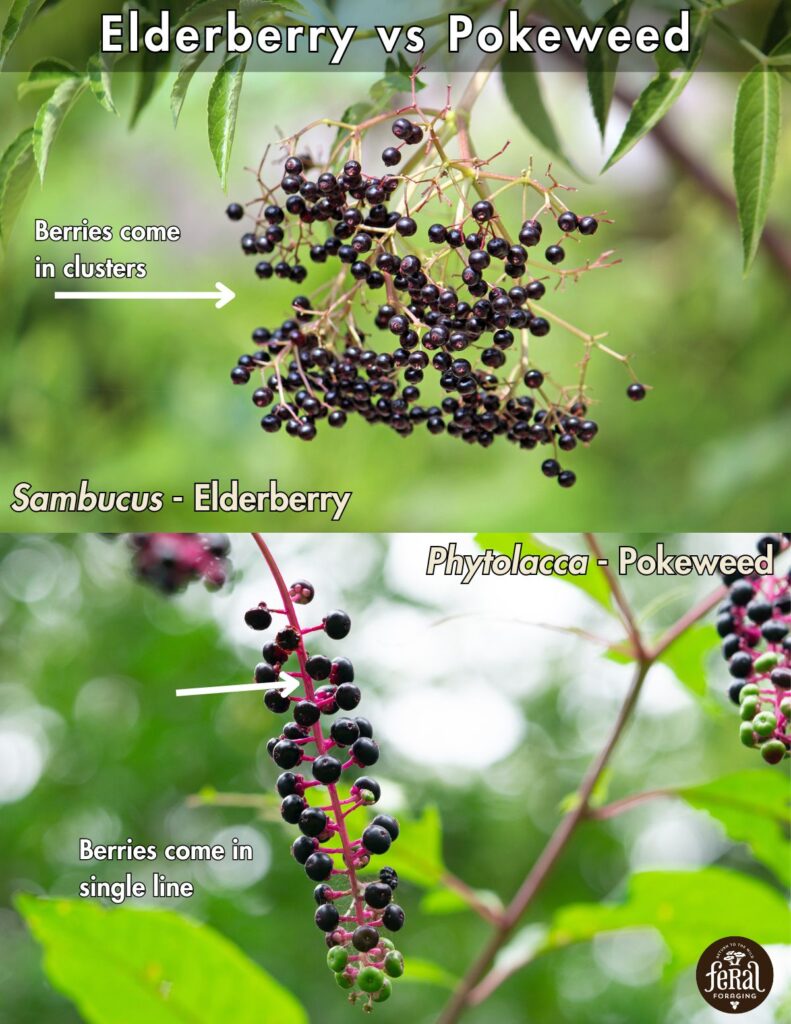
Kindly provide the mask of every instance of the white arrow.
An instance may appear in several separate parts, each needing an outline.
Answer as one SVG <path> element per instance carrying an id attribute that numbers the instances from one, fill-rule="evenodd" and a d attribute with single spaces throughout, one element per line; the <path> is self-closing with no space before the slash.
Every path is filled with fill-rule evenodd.
<path id="1" fill-rule="evenodd" d="M 273 689 L 278 689 L 283 696 L 288 696 L 300 686 L 300 681 L 292 676 L 286 681 L 281 680 L 273 683 L 260 684 L 255 682 L 251 683 L 176 689 L 177 697 L 189 696 L 219 694 L 255 691 Z"/>
<path id="2" fill-rule="evenodd" d="M 103 291 L 80 291 L 54 292 L 55 300 L 131 300 L 211 299 L 215 301 L 215 306 L 218 310 L 231 302 L 236 296 L 232 290 L 220 282 L 216 282 L 215 291 L 205 292 L 139 292 L 125 291 L 121 292 Z"/>

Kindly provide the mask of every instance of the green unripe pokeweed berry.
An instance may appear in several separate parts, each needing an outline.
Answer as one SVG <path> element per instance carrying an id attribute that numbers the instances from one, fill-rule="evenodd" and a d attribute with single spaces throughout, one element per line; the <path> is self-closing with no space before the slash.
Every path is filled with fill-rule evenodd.
<path id="1" fill-rule="evenodd" d="M 752 748 L 756 745 L 752 722 L 742 722 L 740 725 L 739 735 L 740 741 L 744 746 Z"/>
<path id="2" fill-rule="evenodd" d="M 398 950 L 393 950 L 387 953 L 384 962 L 384 970 L 390 977 L 397 978 L 402 976 L 404 972 L 404 959 L 402 954 Z"/>
<path id="3" fill-rule="evenodd" d="M 760 708 L 760 701 L 758 697 L 752 696 L 742 702 L 740 712 L 742 720 L 747 721 L 751 721 L 756 715 Z"/>
<path id="4" fill-rule="evenodd" d="M 779 654 L 769 651 L 759 656 L 753 664 L 754 671 L 760 673 L 765 673 L 770 671 L 778 665 L 780 658 Z"/>
<path id="5" fill-rule="evenodd" d="M 356 979 L 359 987 L 362 991 L 369 993 L 373 993 L 380 990 L 384 981 L 384 973 L 378 968 L 370 965 L 361 969 Z"/>
<path id="6" fill-rule="evenodd" d="M 342 946 L 336 946 L 329 950 L 327 954 L 327 965 L 334 973 L 340 973 L 344 971 L 348 963 L 349 958 L 349 954 L 346 948 Z"/>
<path id="7" fill-rule="evenodd" d="M 751 724 L 753 731 L 760 737 L 766 738 L 772 735 L 777 726 L 777 718 L 772 712 L 766 711 L 762 711 L 756 715 Z"/>
<path id="8" fill-rule="evenodd" d="M 760 745 L 761 755 L 766 762 L 770 764 L 776 764 L 783 760 L 786 755 L 786 746 L 780 739 L 772 739 Z"/>
<path id="9" fill-rule="evenodd" d="M 392 993 L 392 986 L 390 981 L 384 977 L 382 985 L 379 990 L 372 995 L 373 1002 L 380 1003 L 387 1001 L 390 997 Z"/>
<path id="10" fill-rule="evenodd" d="M 751 696 L 758 696 L 760 691 L 758 685 L 753 683 L 749 683 L 742 686 L 739 692 L 740 701 Z"/>
<path id="11" fill-rule="evenodd" d="M 336 973 L 335 978 L 337 985 L 342 989 L 346 990 L 351 989 L 354 985 L 354 980 L 345 973 Z"/>

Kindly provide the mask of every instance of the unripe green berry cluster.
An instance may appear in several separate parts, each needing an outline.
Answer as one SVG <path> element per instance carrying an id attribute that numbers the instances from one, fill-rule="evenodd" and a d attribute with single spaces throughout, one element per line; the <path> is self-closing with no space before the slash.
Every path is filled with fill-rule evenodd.
<path id="1" fill-rule="evenodd" d="M 745 746 L 758 749 L 766 763 L 776 764 L 791 756 L 791 569 L 786 574 L 730 578 L 727 601 L 718 609 L 717 629 L 722 639 L 722 653 L 733 679 L 729 691 L 730 699 L 739 706 L 741 722 L 738 736 Z M 764 535 L 757 543 L 762 555 L 771 550 L 776 557 L 791 545 L 791 534 Z"/>

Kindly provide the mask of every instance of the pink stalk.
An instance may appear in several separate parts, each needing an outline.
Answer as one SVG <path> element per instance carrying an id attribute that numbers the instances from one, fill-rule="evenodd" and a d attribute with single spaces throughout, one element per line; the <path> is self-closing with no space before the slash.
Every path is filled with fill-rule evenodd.
<path id="1" fill-rule="evenodd" d="M 303 633 L 289 589 L 269 548 L 261 535 L 254 532 L 252 537 L 264 558 L 281 596 L 288 621 L 300 637 L 296 653 L 307 699 L 315 702 L 315 692 L 312 680 L 307 670 L 307 661 L 302 637 Z M 340 851 L 345 868 L 343 873 L 348 875 L 355 911 L 356 922 L 361 925 L 367 923 L 355 868 L 357 851 L 349 837 L 340 797 L 335 784 L 331 783 L 326 786 L 333 812 L 336 829 L 341 845 Z M 331 745 L 324 736 L 320 719 L 312 728 L 313 735 L 319 755 L 324 754 Z"/>

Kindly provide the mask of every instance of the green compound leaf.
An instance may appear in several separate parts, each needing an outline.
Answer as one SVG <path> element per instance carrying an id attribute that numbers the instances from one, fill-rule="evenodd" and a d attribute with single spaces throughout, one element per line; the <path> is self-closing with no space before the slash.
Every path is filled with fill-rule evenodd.
<path id="1" fill-rule="evenodd" d="M 14 222 L 35 175 L 35 161 L 33 149 L 33 128 L 28 128 L 21 132 L 0 157 L 0 241 L 5 249 Z"/>
<path id="2" fill-rule="evenodd" d="M 308 1024 L 308 1016 L 295 997 L 221 935 L 205 925 L 171 911 L 122 908 L 104 909 L 96 904 L 74 900 L 46 900 L 20 894 L 15 903 L 34 936 L 45 949 L 45 970 L 52 984 L 72 1000 L 88 1024 L 121 1024 L 140 1021 L 152 1024 L 215 1024 L 219 1021 L 232 1021 L 236 1024 L 260 1024 L 264 1019 L 284 1024 Z"/>
<path id="3" fill-rule="evenodd" d="M 516 544 L 522 544 L 522 557 L 533 555 L 540 557 L 564 555 L 561 550 L 549 546 L 540 541 L 532 534 L 511 534 L 493 533 L 475 535 L 476 543 L 483 549 L 491 549 L 509 556 L 513 555 Z M 571 575 L 556 575 L 560 579 L 577 587 L 611 613 L 612 609 L 609 586 L 602 570 L 592 559 L 589 563 L 587 574 L 581 576 Z"/>
<path id="4" fill-rule="evenodd" d="M 87 77 L 79 76 L 65 78 L 56 88 L 52 95 L 40 108 L 34 124 L 33 148 L 41 182 L 43 182 L 52 144 L 67 115 L 87 85 Z"/>
<path id="5" fill-rule="evenodd" d="M 45 59 L 35 64 L 28 73 L 26 80 L 20 83 L 17 88 L 17 95 L 20 100 L 30 94 L 40 91 L 48 91 L 53 90 L 64 80 L 71 77 L 79 77 L 80 73 L 71 65 L 66 62 L 56 59 Z"/>
<path id="6" fill-rule="evenodd" d="M 589 52 L 586 57 L 587 84 L 592 106 L 602 138 L 604 137 L 613 95 L 619 58 L 619 54 L 604 46 L 600 46 Z M 601 24 L 607 29 L 626 23 L 633 0 L 621 0 L 612 6 L 596 24 Z"/>
<path id="7" fill-rule="evenodd" d="M 119 114 L 112 98 L 111 83 L 111 73 L 103 53 L 96 53 L 88 61 L 86 71 L 91 92 L 101 106 L 110 113 Z"/>
<path id="8" fill-rule="evenodd" d="M 35 16 L 43 5 L 46 0 L 13 0 L 0 37 L 0 69 L 12 45 L 20 33 Z"/>
<path id="9" fill-rule="evenodd" d="M 745 844 L 755 858 L 767 867 L 786 888 L 791 887 L 791 844 L 789 840 L 790 817 L 788 781 L 780 772 L 755 770 L 735 773 L 701 785 L 682 788 L 676 791 L 690 805 L 709 814 L 719 822 L 730 839 Z"/>
<path id="10" fill-rule="evenodd" d="M 788 916 L 785 901 L 779 893 L 757 879 L 717 867 L 690 871 L 660 871 L 635 874 L 630 880 L 625 901 L 617 903 L 606 902 L 570 905 L 560 908 L 555 914 L 544 951 L 592 939 L 603 932 L 651 928 L 659 932 L 668 948 L 667 975 L 673 975 L 696 963 L 702 950 L 710 943 L 724 935 L 747 935 L 762 944 L 783 943 L 788 941 Z"/>
<path id="11" fill-rule="evenodd" d="M 241 89 L 246 62 L 245 55 L 234 55 L 225 61 L 214 78 L 210 91 L 208 105 L 208 122 L 210 146 L 221 181 L 222 187 L 226 188 L 228 170 L 233 143 Z"/>
<path id="12" fill-rule="evenodd" d="M 606 171 L 622 158 L 648 133 L 661 121 L 682 93 L 692 76 L 691 69 L 675 74 L 660 72 L 655 76 L 635 101 L 623 133 L 615 149 L 601 171 Z"/>
<path id="13" fill-rule="evenodd" d="M 543 99 L 539 77 L 529 56 L 522 54 L 506 54 L 501 64 L 503 83 L 507 97 L 513 109 L 531 135 L 554 157 L 566 164 L 578 176 L 583 177 L 566 152 Z"/>
<path id="14" fill-rule="evenodd" d="M 749 269 L 757 250 L 767 215 L 770 195 L 774 177 L 780 127 L 780 76 L 772 70 L 756 67 L 745 76 L 738 91 L 733 136 L 733 170 L 743 247 L 743 263 L 745 274 Z"/>

